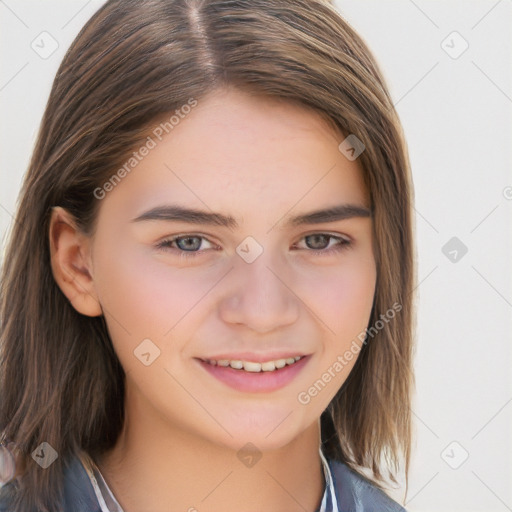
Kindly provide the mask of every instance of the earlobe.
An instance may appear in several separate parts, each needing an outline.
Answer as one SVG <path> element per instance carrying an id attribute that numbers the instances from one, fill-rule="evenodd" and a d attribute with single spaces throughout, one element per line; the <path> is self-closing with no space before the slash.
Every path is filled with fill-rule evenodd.
<path id="1" fill-rule="evenodd" d="M 79 230 L 71 214 L 61 207 L 54 207 L 50 218 L 49 235 L 51 262 L 52 271 L 56 282 L 61 290 L 78 312 L 84 315 L 93 317 L 102 315 L 102 310 L 96 292 L 90 265 L 90 239 Z"/>

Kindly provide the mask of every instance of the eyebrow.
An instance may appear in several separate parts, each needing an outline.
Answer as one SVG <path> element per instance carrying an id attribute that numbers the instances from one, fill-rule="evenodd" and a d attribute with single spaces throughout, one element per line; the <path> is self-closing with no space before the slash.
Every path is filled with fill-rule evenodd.
<path id="1" fill-rule="evenodd" d="M 177 205 L 161 205 L 153 208 L 132 219 L 132 222 L 151 221 L 179 221 L 187 223 L 225 227 L 233 231 L 239 227 L 238 221 L 231 216 L 219 213 L 209 212 L 184 207 Z M 294 227 L 305 225 L 326 223 L 358 217 L 371 217 L 371 212 L 369 208 L 363 206 L 352 204 L 344 204 L 305 213 L 293 217 L 289 217 L 284 226 L 285 227 Z"/>

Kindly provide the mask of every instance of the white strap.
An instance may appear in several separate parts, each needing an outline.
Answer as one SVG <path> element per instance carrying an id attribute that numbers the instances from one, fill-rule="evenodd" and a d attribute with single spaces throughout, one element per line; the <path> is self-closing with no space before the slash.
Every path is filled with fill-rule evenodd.
<path id="1" fill-rule="evenodd" d="M 102 475 L 95 463 L 86 452 L 82 451 L 80 454 L 81 461 L 90 479 L 99 504 L 102 512 L 124 512 L 122 508 L 112 493 L 110 489 L 104 480 Z M 109 502 L 108 506 L 105 500 L 105 496 Z"/>
<path id="2" fill-rule="evenodd" d="M 323 498 L 321 506 L 319 512 L 338 512 L 338 506 L 337 499 L 331 472 L 327 461 L 320 446 L 319 453 L 322 461 L 326 483 L 326 487 Z M 331 499 L 332 507 L 332 511 L 327 511 L 327 497 L 329 493 Z"/>

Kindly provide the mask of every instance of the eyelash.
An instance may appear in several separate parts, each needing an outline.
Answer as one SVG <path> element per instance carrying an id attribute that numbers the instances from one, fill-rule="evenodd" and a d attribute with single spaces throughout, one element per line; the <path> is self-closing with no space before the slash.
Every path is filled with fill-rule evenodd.
<path id="1" fill-rule="evenodd" d="M 169 247 L 172 243 L 180 239 L 193 238 L 200 238 L 209 241 L 206 237 L 199 235 L 184 234 L 171 237 L 163 240 L 156 244 L 156 249 L 168 252 L 178 251 L 180 258 L 186 259 L 189 258 L 195 258 L 204 253 L 204 251 L 187 251 L 177 248 Z M 301 240 L 306 238 L 320 235 L 325 236 L 329 239 L 337 240 L 339 243 L 328 249 L 311 249 L 307 248 L 306 251 L 312 253 L 316 256 L 329 256 L 335 253 L 338 253 L 351 247 L 352 241 L 344 237 L 332 235 L 328 233 L 323 233 L 322 232 L 305 235 Z"/>

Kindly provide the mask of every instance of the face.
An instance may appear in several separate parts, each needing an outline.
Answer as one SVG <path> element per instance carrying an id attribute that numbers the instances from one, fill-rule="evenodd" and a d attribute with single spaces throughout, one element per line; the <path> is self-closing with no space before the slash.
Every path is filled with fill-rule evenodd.
<path id="1" fill-rule="evenodd" d="M 117 354 L 127 374 L 127 410 L 137 407 L 139 418 L 153 417 L 155 422 L 236 449 L 250 441 L 262 450 L 284 446 L 316 422 L 348 375 L 357 358 L 354 342 L 367 326 L 374 297 L 376 275 L 368 197 L 357 161 L 349 161 L 337 148 L 344 138 L 315 113 L 299 106 L 224 89 L 204 98 L 163 137 L 158 129 L 151 132 L 146 155 L 101 199 L 96 231 L 91 242 L 92 279 Z M 326 209 L 338 209 L 337 213 L 328 213 L 309 214 Z"/>

